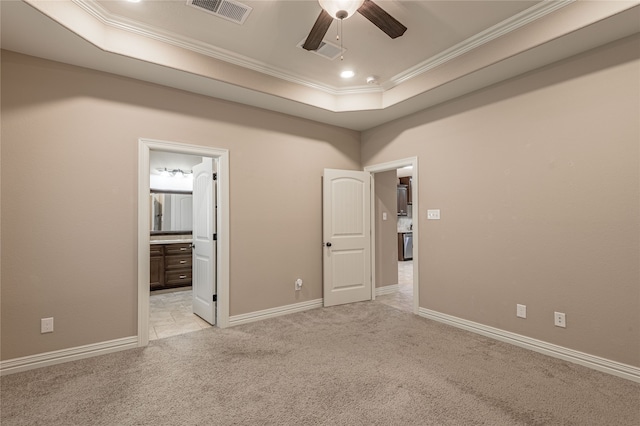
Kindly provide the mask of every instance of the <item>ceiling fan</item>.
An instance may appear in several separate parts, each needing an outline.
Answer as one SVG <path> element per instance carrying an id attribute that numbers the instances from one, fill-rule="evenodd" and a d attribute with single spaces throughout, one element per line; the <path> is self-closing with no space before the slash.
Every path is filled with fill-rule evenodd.
<path id="1" fill-rule="evenodd" d="M 353 15 L 356 11 L 378 27 L 390 37 L 394 39 L 403 35 L 407 28 L 371 0 L 318 0 L 322 9 L 305 42 L 302 47 L 309 51 L 317 50 L 320 46 L 325 35 L 334 19 L 343 20 Z"/>

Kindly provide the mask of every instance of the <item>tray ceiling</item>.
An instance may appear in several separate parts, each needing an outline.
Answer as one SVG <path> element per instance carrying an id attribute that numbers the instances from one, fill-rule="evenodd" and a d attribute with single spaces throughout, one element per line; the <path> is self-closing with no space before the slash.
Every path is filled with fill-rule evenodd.
<path id="1" fill-rule="evenodd" d="M 300 48 L 321 9 L 317 1 L 242 1 L 252 10 L 242 25 L 196 9 L 183 0 L 147 1 L 113 1 L 70 0 L 66 1 L 2 1 L 2 47 L 9 50 L 118 74 L 358 130 L 364 130 L 402 116 L 639 31 L 640 24 L 638 2 L 524 1 L 375 1 L 409 29 L 402 37 L 391 39 L 358 13 L 343 22 L 344 60 L 326 58 Z M 333 44 L 338 25 L 333 22 L 324 40 Z M 356 75 L 350 79 L 341 79 L 339 73 L 350 68 Z M 375 84 L 367 84 L 367 77 L 375 77 Z"/>

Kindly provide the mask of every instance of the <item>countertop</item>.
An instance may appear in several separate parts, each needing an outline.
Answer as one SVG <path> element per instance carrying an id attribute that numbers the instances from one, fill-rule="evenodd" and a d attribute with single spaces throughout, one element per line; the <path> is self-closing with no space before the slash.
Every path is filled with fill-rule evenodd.
<path id="1" fill-rule="evenodd" d="M 179 244 L 192 243 L 192 239 L 167 239 L 163 240 L 150 240 L 150 244 L 154 245 L 155 244 Z"/>

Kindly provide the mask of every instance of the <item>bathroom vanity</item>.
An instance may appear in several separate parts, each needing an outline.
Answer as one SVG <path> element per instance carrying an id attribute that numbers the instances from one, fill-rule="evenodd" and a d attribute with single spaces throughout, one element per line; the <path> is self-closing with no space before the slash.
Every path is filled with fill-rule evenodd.
<path id="1" fill-rule="evenodd" d="M 152 241 L 150 245 L 150 289 L 155 290 L 187 286 L 192 285 L 192 255 L 190 242 L 180 242 L 176 243 L 163 241 L 157 242 Z"/>

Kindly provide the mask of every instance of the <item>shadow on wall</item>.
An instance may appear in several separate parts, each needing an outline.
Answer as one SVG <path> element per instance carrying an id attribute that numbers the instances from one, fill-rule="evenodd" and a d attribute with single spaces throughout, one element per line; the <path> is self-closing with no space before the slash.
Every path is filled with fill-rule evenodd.
<path id="1" fill-rule="evenodd" d="M 495 84 L 471 93 L 413 114 L 364 132 L 362 140 L 366 140 L 368 134 L 375 132 L 378 145 L 362 152 L 362 164 L 366 165 L 374 160 L 365 153 L 378 153 L 382 148 L 381 142 L 390 143 L 400 135 L 415 127 L 438 121 L 471 110 L 537 90 L 636 60 L 638 56 L 638 46 L 640 42 L 640 35 L 636 34 L 589 51 L 554 63 L 541 68 Z M 598 56 L 598 60 L 593 60 L 594 56 Z"/>
<path id="2" fill-rule="evenodd" d="M 28 67 L 41 68 L 42 61 L 48 62 L 47 69 L 54 75 L 58 71 L 65 74 L 72 73 L 77 77 L 77 85 L 62 84 L 39 94 L 39 99 L 54 103 L 59 100 L 89 97 L 129 106 L 135 106 L 151 110 L 164 111 L 210 121 L 217 121 L 248 129 L 254 129 L 258 132 L 263 131 L 281 133 L 312 140 L 310 135 L 327 135 L 317 142 L 329 144 L 344 155 L 353 156 L 347 147 L 334 141 L 344 139 L 345 132 L 352 132 L 352 139 L 359 140 L 359 132 L 288 115 L 281 113 L 242 104 L 130 78 L 84 68 L 79 68 L 75 66 L 3 50 L 0 59 L 5 63 L 19 63 Z M 105 80 L 105 84 L 100 85 L 90 84 L 83 84 L 85 79 L 92 80 L 96 75 Z M 24 97 L 24 103 L 20 106 L 20 99 L 14 102 L 16 106 L 29 107 L 29 97 Z M 219 103 L 219 107 L 211 108 L 211 102 Z M 352 160 L 359 162 L 358 157 Z M 249 114 L 251 119 L 247 120 Z"/>

